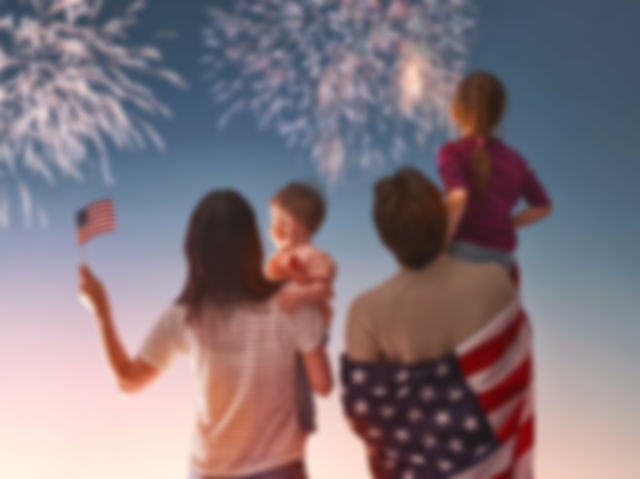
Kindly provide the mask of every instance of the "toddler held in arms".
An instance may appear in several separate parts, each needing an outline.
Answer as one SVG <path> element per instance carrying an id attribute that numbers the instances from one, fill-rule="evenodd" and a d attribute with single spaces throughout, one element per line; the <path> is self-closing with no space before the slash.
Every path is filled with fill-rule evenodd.
<path id="1" fill-rule="evenodd" d="M 271 222 L 271 237 L 277 250 L 267 263 L 267 276 L 273 280 L 293 282 L 279 295 L 281 304 L 285 310 L 293 310 L 301 303 L 316 302 L 328 324 L 331 319 L 331 308 L 329 302 L 332 295 L 332 286 L 336 273 L 335 261 L 325 252 L 311 243 L 312 237 L 319 230 L 326 213 L 325 201 L 321 193 L 313 186 L 300 182 L 293 182 L 280 189 L 273 197 L 270 204 Z"/>
<path id="2" fill-rule="evenodd" d="M 320 191 L 311 185 L 301 182 L 292 182 L 275 193 L 270 204 L 271 226 L 271 237 L 277 249 L 267 263 L 266 276 L 273 280 L 284 281 L 289 283 L 279 294 L 280 306 L 287 311 L 292 311 L 302 304 L 315 304 L 321 310 L 328 327 L 332 316 L 332 310 L 329 302 L 333 294 L 332 285 L 336 275 L 336 266 L 329 254 L 312 244 L 312 238 L 319 229 L 326 215 L 326 206 L 324 198 Z M 306 433 L 315 430 L 315 418 L 313 398 L 303 366 L 299 358 L 295 377 L 296 385 L 298 412 L 301 427 Z"/>

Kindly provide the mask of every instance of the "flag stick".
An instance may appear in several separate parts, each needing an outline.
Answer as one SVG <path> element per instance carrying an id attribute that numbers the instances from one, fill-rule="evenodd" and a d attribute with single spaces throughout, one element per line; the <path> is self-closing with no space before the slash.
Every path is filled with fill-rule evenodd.
<path id="1" fill-rule="evenodd" d="M 85 265 L 86 263 L 86 248 L 84 243 L 80 245 L 79 250 L 80 263 L 81 265 Z"/>

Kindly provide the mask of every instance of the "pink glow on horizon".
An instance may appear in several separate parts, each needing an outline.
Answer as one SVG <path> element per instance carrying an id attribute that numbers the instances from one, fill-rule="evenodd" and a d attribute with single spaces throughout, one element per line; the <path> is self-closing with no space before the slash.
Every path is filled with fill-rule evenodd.
<path id="1" fill-rule="evenodd" d="M 186 478 L 191 428 L 195 405 L 194 383 L 187 362 L 182 360 L 147 390 L 131 397 L 118 392 L 108 370 L 93 321 L 77 303 L 72 293 L 63 299 L 44 291 L 39 301 L 30 301 L 24 287 L 20 293 L 8 299 L 8 311 L 19 311 L 17 315 L 4 323 L 0 340 L 0 477 L 15 479 L 173 479 Z M 536 339 L 539 431 L 536 453 L 538 477 L 545 479 L 593 479 L 634 477 L 635 449 L 640 438 L 635 428 L 636 406 L 626 393 L 619 385 L 633 376 L 634 362 L 610 362 L 601 360 L 607 353 L 591 343 L 566 342 L 566 332 L 543 320 L 545 311 L 538 309 L 533 316 L 538 334 Z M 312 479 L 363 479 L 368 478 L 363 447 L 351 433 L 343 417 L 337 391 L 328 399 L 320 401 L 320 432 L 311 438 L 307 457 Z M 104 278 L 112 286 L 119 329 L 130 350 L 134 352 L 153 321 L 152 311 L 159 311 L 154 298 L 163 291 L 142 291 L 135 301 L 129 300 L 131 293 L 110 278 Z M 335 363 L 342 346 L 344 315 L 339 313 L 335 325 L 331 354 Z"/>

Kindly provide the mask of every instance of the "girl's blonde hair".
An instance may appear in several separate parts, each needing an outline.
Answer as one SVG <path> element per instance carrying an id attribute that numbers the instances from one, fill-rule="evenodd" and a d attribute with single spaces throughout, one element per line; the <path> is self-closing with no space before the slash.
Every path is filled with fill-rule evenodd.
<path id="1" fill-rule="evenodd" d="M 493 134 L 500 123 L 506 109 L 507 97 L 506 91 L 500 80 L 491 73 L 481 71 L 469 74 L 459 84 L 455 92 L 452 107 L 452 116 L 464 135 L 477 137 L 477 145 L 473 158 L 473 164 L 476 180 L 476 188 L 481 194 L 485 191 L 491 174 L 492 166 L 491 158 L 486 147 L 486 142 Z"/>

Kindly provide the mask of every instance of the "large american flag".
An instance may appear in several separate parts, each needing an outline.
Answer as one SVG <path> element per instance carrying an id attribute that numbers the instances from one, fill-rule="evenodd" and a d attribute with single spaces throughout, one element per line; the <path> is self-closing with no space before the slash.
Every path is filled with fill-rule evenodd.
<path id="1" fill-rule="evenodd" d="M 378 479 L 532 479 L 533 473 L 534 416 L 533 401 L 532 334 L 527 316 L 517 300 L 492 322 L 450 354 L 438 360 L 409 365 L 354 362 L 343 356 L 342 371 L 344 409 L 355 431 L 366 442 L 372 476 Z"/>
<path id="2" fill-rule="evenodd" d="M 115 212 L 113 200 L 110 198 L 105 198 L 92 203 L 77 212 L 76 217 L 77 237 L 77 241 L 80 245 L 85 243 L 97 235 L 109 232 L 114 231 L 116 227 Z"/>

